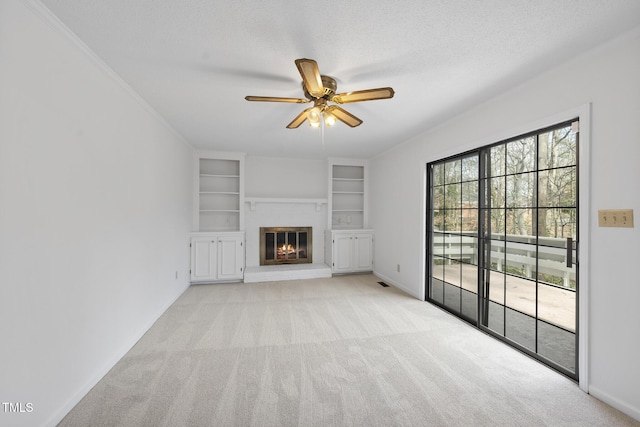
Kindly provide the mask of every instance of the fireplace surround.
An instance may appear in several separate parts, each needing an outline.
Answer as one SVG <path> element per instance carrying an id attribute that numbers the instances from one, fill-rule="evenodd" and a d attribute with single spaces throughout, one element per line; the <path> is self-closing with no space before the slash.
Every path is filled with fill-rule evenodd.
<path id="1" fill-rule="evenodd" d="M 260 265 L 296 264 L 307 263 L 312 263 L 312 227 L 260 227 Z"/>

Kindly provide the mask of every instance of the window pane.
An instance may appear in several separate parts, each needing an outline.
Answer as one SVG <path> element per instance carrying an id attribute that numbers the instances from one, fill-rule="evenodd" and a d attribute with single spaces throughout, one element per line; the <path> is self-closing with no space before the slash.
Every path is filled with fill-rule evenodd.
<path id="1" fill-rule="evenodd" d="M 506 148 L 504 144 L 490 148 L 490 172 L 493 177 L 506 175 L 506 168 L 505 164 L 506 156 Z"/>
<path id="2" fill-rule="evenodd" d="M 490 254 L 488 258 L 489 260 L 489 268 L 496 271 L 505 271 L 506 264 L 505 255 L 505 242 L 498 240 L 490 240 Z"/>
<path id="3" fill-rule="evenodd" d="M 444 229 L 445 215 L 446 210 L 437 210 L 433 212 L 433 230 L 436 231 L 443 231 Z"/>
<path id="4" fill-rule="evenodd" d="M 460 312 L 460 308 L 461 288 L 449 284 L 444 282 L 444 305 L 449 309 L 459 313 Z"/>
<path id="5" fill-rule="evenodd" d="M 461 244 L 462 238 L 461 233 L 457 232 L 455 233 L 448 233 L 445 237 L 445 256 L 449 257 L 450 259 L 459 260 L 461 259 Z"/>
<path id="6" fill-rule="evenodd" d="M 444 256 L 444 237 L 443 233 L 437 232 L 433 232 L 432 237 L 432 254 L 440 256 Z"/>
<path id="7" fill-rule="evenodd" d="M 454 184 L 449 184 L 445 186 L 445 207 L 450 208 L 456 208 L 460 206 L 461 183 L 456 183 Z"/>
<path id="8" fill-rule="evenodd" d="M 478 181 L 472 182 L 466 182 L 461 185 L 461 208 L 478 208 Z"/>
<path id="9" fill-rule="evenodd" d="M 461 230 L 463 234 L 473 236 L 477 236 L 478 226 L 478 213 L 477 209 L 461 209 Z"/>
<path id="10" fill-rule="evenodd" d="M 461 269 L 459 261 L 452 260 L 448 265 L 445 265 L 444 272 L 444 278 L 445 282 L 457 287 L 461 287 Z"/>
<path id="11" fill-rule="evenodd" d="M 477 306 L 478 302 L 477 297 L 477 292 L 468 290 L 463 287 L 461 294 L 461 314 L 474 323 L 477 319 Z"/>
<path id="12" fill-rule="evenodd" d="M 444 234 L 437 232 L 434 231 L 431 238 L 432 240 L 432 247 L 431 252 L 435 255 L 445 256 L 444 255 Z"/>
<path id="13" fill-rule="evenodd" d="M 536 321 L 534 317 L 528 315 L 507 307 L 505 315 L 505 336 L 513 341 L 530 350 L 535 352 L 536 338 L 536 328 L 535 330 Z"/>
<path id="14" fill-rule="evenodd" d="M 505 212 L 503 209 L 492 209 L 484 211 L 487 216 L 487 222 L 490 226 L 490 229 L 487 229 L 487 236 L 493 239 L 500 238 L 504 238 L 506 221 Z"/>
<path id="15" fill-rule="evenodd" d="M 532 280 L 528 280 L 520 277 L 511 276 L 507 275 L 506 279 L 505 299 L 507 307 L 515 309 L 531 316 L 536 316 L 536 282 Z"/>
<path id="16" fill-rule="evenodd" d="M 432 185 L 437 186 L 435 185 L 440 185 L 444 184 L 444 165 L 443 163 L 439 163 L 432 166 Z"/>
<path id="17" fill-rule="evenodd" d="M 431 294 L 431 298 L 435 301 L 439 303 L 444 303 L 444 283 L 440 280 L 439 280 L 432 276 L 430 286 Z"/>
<path id="18" fill-rule="evenodd" d="M 477 254 L 477 238 L 474 236 L 469 236 L 461 235 L 461 258 L 465 263 L 472 264 L 477 264 L 478 257 Z"/>
<path id="19" fill-rule="evenodd" d="M 516 174 L 535 170 L 536 151 L 535 146 L 535 137 L 528 137 L 507 143 L 506 168 L 508 174 Z"/>
<path id="20" fill-rule="evenodd" d="M 478 156 L 473 156 L 462 159 L 461 168 L 462 177 L 462 181 L 466 181 L 477 180 L 478 176 L 479 166 L 478 167 L 479 161 Z"/>
<path id="21" fill-rule="evenodd" d="M 550 132 L 539 135 L 539 169 L 542 170 L 549 168 L 557 168 L 576 165 L 576 157 L 577 152 L 576 147 L 576 134 L 571 131 L 571 126 L 567 126 Z"/>
<path id="22" fill-rule="evenodd" d="M 438 186 L 433 188 L 433 208 L 434 210 L 441 209 L 445 207 L 445 187 L 443 186 Z"/>
<path id="23" fill-rule="evenodd" d="M 451 209 L 445 211 L 445 222 L 444 226 L 446 231 L 451 231 L 458 232 L 460 231 L 460 227 L 461 211 L 458 209 Z"/>
<path id="24" fill-rule="evenodd" d="M 487 321 L 483 324 L 496 333 L 504 336 L 505 318 L 505 309 L 504 305 L 499 304 L 492 301 L 487 302 L 483 298 L 484 309 L 488 311 L 485 315 Z"/>
<path id="25" fill-rule="evenodd" d="M 536 190 L 535 173 L 525 173 L 523 174 L 511 175 L 506 177 L 506 185 L 507 189 L 506 194 L 506 207 L 530 207 L 536 205 Z"/>
<path id="26" fill-rule="evenodd" d="M 568 167 L 568 168 L 545 170 L 540 172 L 538 177 L 539 207 L 575 207 L 577 198 L 576 191 L 576 167 Z"/>
<path id="27" fill-rule="evenodd" d="M 454 160 L 445 163 L 444 165 L 445 183 L 455 183 L 460 182 L 461 178 L 461 160 Z"/>
<path id="28" fill-rule="evenodd" d="M 478 283 L 477 276 L 477 266 L 466 264 L 464 262 L 461 266 L 461 286 L 469 292 L 472 293 L 477 294 Z"/>
<path id="29" fill-rule="evenodd" d="M 513 275 L 529 279 L 535 278 L 534 270 L 536 265 L 536 250 L 535 239 L 532 235 L 531 239 L 527 239 L 530 243 L 511 242 L 511 241 L 506 242 L 506 249 L 507 267 L 506 272 Z"/>
<path id="30" fill-rule="evenodd" d="M 433 277 L 441 281 L 445 280 L 444 279 L 444 268 L 445 260 L 442 258 L 438 256 L 433 256 L 432 263 L 432 269 L 431 273 Z"/>
<path id="31" fill-rule="evenodd" d="M 500 177 L 498 178 L 492 178 L 486 182 L 486 186 L 487 186 L 490 197 L 489 203 L 491 208 L 505 208 L 505 197 L 506 177 Z"/>
<path id="32" fill-rule="evenodd" d="M 534 234 L 535 220 L 535 209 L 508 209 L 506 213 L 506 231 L 507 235 L 515 235 L 530 236 Z"/>
<path id="33" fill-rule="evenodd" d="M 576 328 L 576 292 L 569 289 L 565 289 L 543 283 L 539 283 L 538 288 L 538 314 L 539 318 L 549 323 L 571 331 L 575 332 Z"/>
<path id="34" fill-rule="evenodd" d="M 489 291 L 489 299 L 494 302 L 504 305 L 505 301 L 505 295 L 504 291 L 505 283 L 505 275 L 496 271 L 486 270 L 485 273 L 485 285 Z"/>
<path id="35" fill-rule="evenodd" d="M 575 371 L 575 351 L 576 345 L 575 336 L 575 332 L 571 332 L 539 320 L 538 323 L 538 353 L 543 356 L 574 373 Z"/>
<path id="36" fill-rule="evenodd" d="M 536 282 L 511 276 L 506 276 L 506 293 L 507 321 L 506 336 L 531 350 L 535 350 L 535 326 L 536 304 Z"/>
<path id="37" fill-rule="evenodd" d="M 561 239 L 565 239 L 569 237 L 576 239 L 577 213 L 577 209 L 573 208 L 563 208 L 561 209 L 539 209 L 538 214 L 538 234 L 543 237 L 549 237 Z M 564 244 L 564 241 L 560 243 Z"/>

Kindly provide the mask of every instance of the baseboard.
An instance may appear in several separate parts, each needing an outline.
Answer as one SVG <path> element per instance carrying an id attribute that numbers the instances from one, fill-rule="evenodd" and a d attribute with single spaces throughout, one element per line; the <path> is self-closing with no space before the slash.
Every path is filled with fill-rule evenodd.
<path id="1" fill-rule="evenodd" d="M 53 415 L 45 425 L 53 427 L 60 423 L 63 419 L 102 378 L 122 359 L 154 324 L 167 310 L 189 287 L 189 283 L 186 283 L 173 299 L 163 306 L 159 311 L 141 330 L 136 337 L 125 344 L 101 367 L 96 372 L 67 402 L 57 411 Z"/>
<path id="2" fill-rule="evenodd" d="M 416 298 L 420 300 L 424 300 L 422 296 L 420 295 L 416 295 L 414 291 L 408 288 L 402 284 L 393 280 L 385 275 L 381 274 L 374 270 L 373 274 L 387 283 L 399 289 Z"/>
<path id="3" fill-rule="evenodd" d="M 635 419 L 636 420 L 640 421 L 640 408 L 635 407 L 607 393 L 596 387 L 590 386 L 589 389 L 589 394 L 616 409 Z"/>

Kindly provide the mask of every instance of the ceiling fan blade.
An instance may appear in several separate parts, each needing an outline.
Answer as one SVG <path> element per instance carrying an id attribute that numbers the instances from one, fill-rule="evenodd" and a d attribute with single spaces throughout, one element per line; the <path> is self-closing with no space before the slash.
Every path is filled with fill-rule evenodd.
<path id="1" fill-rule="evenodd" d="M 334 105 L 329 107 L 324 112 L 333 115 L 337 119 L 343 122 L 349 126 L 354 127 L 359 126 L 363 121 L 340 107 Z"/>
<path id="2" fill-rule="evenodd" d="M 307 118 L 308 115 L 310 111 L 313 107 L 306 109 L 299 114 L 296 118 L 286 126 L 287 128 L 292 129 L 298 128 Z"/>
<path id="3" fill-rule="evenodd" d="M 304 85 L 308 93 L 314 97 L 318 98 L 324 96 L 324 88 L 317 63 L 311 59 L 301 58 L 294 61 L 302 77 Z"/>
<path id="4" fill-rule="evenodd" d="M 386 88 L 381 88 L 349 92 L 334 95 L 332 98 L 333 102 L 341 104 L 355 102 L 383 99 L 388 99 L 393 97 L 395 93 L 393 89 L 389 87 L 384 87 Z"/>
<path id="5" fill-rule="evenodd" d="M 310 100 L 298 98 L 273 97 L 257 96 L 247 96 L 244 98 L 248 101 L 272 102 L 276 102 L 299 103 L 306 103 L 310 102 Z"/>

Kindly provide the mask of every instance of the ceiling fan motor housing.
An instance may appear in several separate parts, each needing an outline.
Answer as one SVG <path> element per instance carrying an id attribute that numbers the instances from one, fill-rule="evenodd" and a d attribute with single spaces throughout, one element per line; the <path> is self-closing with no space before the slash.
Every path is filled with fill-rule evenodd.
<path id="1" fill-rule="evenodd" d="M 323 98 L 330 99 L 332 95 L 336 94 L 337 88 L 337 84 L 334 78 L 327 76 L 321 75 L 321 79 L 324 89 Z M 316 98 L 309 93 L 306 88 L 304 82 L 302 82 L 302 86 L 304 93 L 305 97 L 310 100 L 315 100 Z"/>

